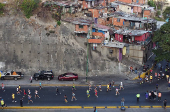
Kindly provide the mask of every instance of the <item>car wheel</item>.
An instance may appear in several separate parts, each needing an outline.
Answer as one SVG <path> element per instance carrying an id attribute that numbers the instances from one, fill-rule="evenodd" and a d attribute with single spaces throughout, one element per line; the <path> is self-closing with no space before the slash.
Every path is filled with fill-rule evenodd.
<path id="1" fill-rule="evenodd" d="M 15 77 L 14 80 L 17 81 L 17 77 Z"/>
<path id="2" fill-rule="evenodd" d="M 36 78 L 36 81 L 38 81 L 38 78 Z"/>
<path id="3" fill-rule="evenodd" d="M 75 81 L 75 79 L 72 80 Z"/>
<path id="4" fill-rule="evenodd" d="M 48 78 L 48 81 L 50 81 L 50 78 Z"/>

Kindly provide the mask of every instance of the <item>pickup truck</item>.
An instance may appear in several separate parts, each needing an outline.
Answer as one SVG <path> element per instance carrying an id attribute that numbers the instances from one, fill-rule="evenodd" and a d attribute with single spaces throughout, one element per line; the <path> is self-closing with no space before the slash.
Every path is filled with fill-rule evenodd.
<path id="1" fill-rule="evenodd" d="M 40 80 L 47 79 L 49 81 L 54 78 L 54 75 L 52 71 L 47 71 L 43 70 L 39 72 L 34 74 L 33 78 L 37 81 L 37 80 L 42 79 Z"/>
<path id="2" fill-rule="evenodd" d="M 23 78 L 24 75 L 20 72 L 10 71 L 6 71 L 8 72 L 0 72 L 0 76 L 1 80 L 8 79 L 14 79 L 15 80 Z"/>

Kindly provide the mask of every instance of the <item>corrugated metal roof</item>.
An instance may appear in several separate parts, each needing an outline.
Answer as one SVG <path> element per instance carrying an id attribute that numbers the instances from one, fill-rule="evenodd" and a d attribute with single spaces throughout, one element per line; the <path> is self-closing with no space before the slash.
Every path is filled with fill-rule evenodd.
<path id="1" fill-rule="evenodd" d="M 110 27 L 98 24 L 94 24 L 93 27 L 94 28 L 95 28 L 105 31 L 109 31 L 107 30 L 112 29 Z"/>

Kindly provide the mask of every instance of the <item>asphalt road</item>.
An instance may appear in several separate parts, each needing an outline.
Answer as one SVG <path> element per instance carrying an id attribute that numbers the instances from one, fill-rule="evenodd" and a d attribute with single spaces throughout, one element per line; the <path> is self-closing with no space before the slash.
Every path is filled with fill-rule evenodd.
<path id="1" fill-rule="evenodd" d="M 98 92 L 98 98 L 95 97 L 94 92 L 95 91 L 90 91 L 91 96 L 89 97 L 91 98 L 87 98 L 86 93 L 86 91 L 88 87 L 76 87 L 76 89 L 78 90 L 74 91 L 76 95 L 77 101 L 71 101 L 72 93 L 72 87 L 59 87 L 60 92 L 61 90 L 61 95 L 56 95 L 55 87 L 45 87 L 41 90 L 40 91 L 38 87 L 20 87 L 23 89 L 29 90 L 27 89 L 29 88 L 31 90 L 32 100 L 35 102 L 33 103 L 27 104 L 28 100 L 26 96 L 24 99 L 23 104 L 25 106 L 120 106 L 120 101 L 123 96 L 125 99 L 125 105 L 128 106 L 135 106 L 150 105 L 148 106 L 157 105 L 163 105 L 163 102 L 153 101 L 149 101 L 145 99 L 145 93 L 146 91 L 155 90 L 155 88 L 156 82 L 152 83 L 149 83 L 140 85 L 139 83 L 138 85 L 131 87 L 126 87 L 126 85 L 125 84 L 125 89 L 120 91 L 120 95 L 116 96 L 115 93 L 115 89 L 116 87 L 111 90 L 113 91 L 106 92 L 106 87 L 102 87 L 103 91 L 102 92 Z M 19 99 L 23 97 L 23 93 L 20 94 L 22 95 L 17 95 L 16 92 L 16 88 L 12 87 L 6 87 L 5 90 L 7 91 L 3 92 L 0 89 L 0 97 L 2 97 L 7 105 L 10 106 L 19 106 Z M 162 99 L 167 99 L 167 101 L 170 101 L 170 92 L 162 92 Z M 39 99 L 35 99 L 34 96 L 35 95 L 34 93 L 35 89 L 37 89 L 40 97 L 42 97 Z M 12 102 L 12 98 L 11 97 L 12 93 L 15 93 L 16 98 L 17 102 L 16 103 Z M 140 100 L 137 104 L 136 98 L 136 94 L 139 93 L 141 94 Z M 64 101 L 64 95 L 67 95 L 68 99 L 68 103 L 66 104 Z M 166 84 L 168 83 L 164 80 L 160 81 L 159 80 L 158 84 Z"/>

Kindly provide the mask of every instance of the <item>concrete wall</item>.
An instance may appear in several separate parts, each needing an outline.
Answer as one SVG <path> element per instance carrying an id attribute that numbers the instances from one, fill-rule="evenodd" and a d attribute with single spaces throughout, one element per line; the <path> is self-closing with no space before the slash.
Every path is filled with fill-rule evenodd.
<path id="1" fill-rule="evenodd" d="M 24 72 L 27 76 L 33 74 L 39 70 L 53 70 L 56 75 L 66 72 L 74 72 L 85 76 L 86 68 L 86 63 L 87 59 L 86 58 L 87 48 L 85 43 L 87 42 L 85 38 L 77 37 L 74 35 L 75 25 L 68 23 L 62 21 L 60 27 L 55 28 L 56 33 L 52 33 L 51 32 L 49 36 L 45 35 L 50 32 L 44 29 L 46 28 L 42 25 L 39 25 L 35 22 L 31 22 L 23 18 L 11 17 L 1 17 L 0 26 L 0 64 L 1 70 L 15 70 Z M 101 55 L 101 46 L 97 46 L 97 51 L 89 50 L 89 75 L 102 74 L 114 74 L 118 73 L 117 68 L 118 70 L 116 61 L 111 61 L 112 59 L 105 57 Z"/>

